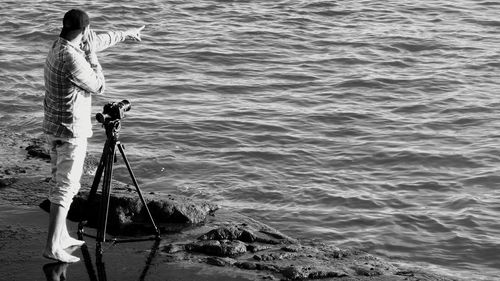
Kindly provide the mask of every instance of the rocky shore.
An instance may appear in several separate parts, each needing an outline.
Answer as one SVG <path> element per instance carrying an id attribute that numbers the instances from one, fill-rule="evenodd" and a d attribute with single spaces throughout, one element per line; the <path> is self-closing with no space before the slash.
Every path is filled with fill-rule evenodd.
<path id="1" fill-rule="evenodd" d="M 164 280 L 168 276 L 177 275 L 177 280 L 385 280 L 441 280 L 460 280 L 435 274 L 426 269 L 386 260 L 356 249 L 341 249 L 333 245 L 301 241 L 287 235 L 265 224 L 231 210 L 224 209 L 211 202 L 193 200 L 174 194 L 156 192 L 144 194 L 149 208 L 161 231 L 161 240 L 150 249 L 141 249 L 145 243 L 121 245 L 118 250 L 113 249 L 109 254 L 105 251 L 104 258 L 120 260 L 121 265 L 129 268 L 140 267 L 137 263 L 146 253 L 150 254 L 149 265 L 141 280 Z M 0 137 L 0 207 L 7 211 L 11 205 L 26 209 L 30 216 L 45 216 L 42 210 L 48 210 L 49 203 L 45 198 L 50 185 L 47 178 L 49 174 L 48 155 L 44 152 L 42 139 L 17 133 L 1 132 Z M 133 186 L 114 181 L 109 215 L 108 230 L 109 235 L 136 236 L 151 232 L 151 227 Z M 95 156 L 89 155 L 82 181 L 82 189 L 72 204 L 69 219 L 79 221 L 83 213 L 88 223 L 87 231 L 92 232 L 97 219 L 98 206 L 96 202 L 86 202 L 93 177 L 92 172 L 97 162 Z M 27 232 L 37 237 L 36 243 L 43 241 L 46 220 L 32 223 L 37 227 L 13 227 L 7 213 L 0 231 L 0 251 L 2 256 L 12 256 L 17 249 L 18 236 Z M 123 273 L 118 280 L 138 280 Z M 87 246 L 92 247 L 93 239 L 87 239 Z M 87 261 L 84 266 L 88 269 L 93 266 Z M 192 276 L 195 267 L 199 279 Z M 81 254 L 85 259 L 86 245 Z M 29 263 L 27 258 L 19 261 Z M 41 254 L 43 245 L 38 245 Z M 129 255 L 126 260 L 122 255 Z M 0 274 L 7 274 L 0 269 Z M 10 270 L 7 265 L 4 271 Z M 72 280 L 87 280 L 76 278 Z"/>

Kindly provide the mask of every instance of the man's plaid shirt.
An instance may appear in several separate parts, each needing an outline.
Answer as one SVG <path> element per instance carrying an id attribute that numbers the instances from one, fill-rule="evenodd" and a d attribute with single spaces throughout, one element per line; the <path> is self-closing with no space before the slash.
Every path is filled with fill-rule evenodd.
<path id="1" fill-rule="evenodd" d="M 91 116 L 91 94 L 102 94 L 104 90 L 104 77 L 102 73 L 100 65 L 92 67 L 85 57 L 85 52 L 81 50 L 80 46 L 75 45 L 63 38 L 59 37 L 53 44 L 46 59 L 44 70 L 45 90 L 43 129 L 44 133 L 60 137 L 74 138 L 81 137 L 89 137 L 92 135 Z M 103 34 L 97 35 L 94 43 L 96 51 L 100 51 L 114 45 L 119 42 L 124 40 L 123 32 L 108 32 Z"/>

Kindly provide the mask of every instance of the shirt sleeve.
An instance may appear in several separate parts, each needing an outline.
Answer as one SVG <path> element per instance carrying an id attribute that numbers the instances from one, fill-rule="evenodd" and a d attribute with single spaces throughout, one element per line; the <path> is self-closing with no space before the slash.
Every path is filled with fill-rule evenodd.
<path id="1" fill-rule="evenodd" d="M 125 37 L 122 31 L 108 31 L 108 32 L 102 33 L 95 36 L 94 45 L 96 52 L 99 52 L 104 50 L 116 44 L 125 40 Z"/>
<path id="2" fill-rule="evenodd" d="M 71 82 L 78 87 L 90 93 L 95 94 L 102 94 L 104 91 L 104 77 L 101 68 L 99 64 L 93 67 L 87 61 L 84 56 L 72 53 L 68 53 L 66 64 L 67 69 L 69 77 L 68 77 Z"/>

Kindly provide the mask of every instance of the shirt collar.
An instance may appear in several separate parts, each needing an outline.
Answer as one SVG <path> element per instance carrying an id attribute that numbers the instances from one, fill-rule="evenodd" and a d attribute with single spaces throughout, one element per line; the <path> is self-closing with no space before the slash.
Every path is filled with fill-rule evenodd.
<path id="1" fill-rule="evenodd" d="M 59 41 L 61 45 L 66 45 L 71 47 L 80 52 L 83 52 L 83 50 L 81 50 L 80 46 L 72 42 L 65 39 L 66 38 L 59 37 Z"/>

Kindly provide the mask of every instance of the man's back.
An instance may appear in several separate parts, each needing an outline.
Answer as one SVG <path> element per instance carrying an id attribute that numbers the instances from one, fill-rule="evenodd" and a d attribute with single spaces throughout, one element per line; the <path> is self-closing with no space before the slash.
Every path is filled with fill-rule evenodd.
<path id="1" fill-rule="evenodd" d="M 47 56 L 44 69 L 45 88 L 44 111 L 44 117 L 43 128 L 45 133 L 54 135 L 60 137 L 89 137 L 92 135 L 90 118 L 91 114 L 91 93 L 99 93 L 102 89 L 104 78 L 96 73 L 85 59 L 85 54 L 79 47 L 74 45 L 69 41 L 59 37 L 54 43 Z"/>

